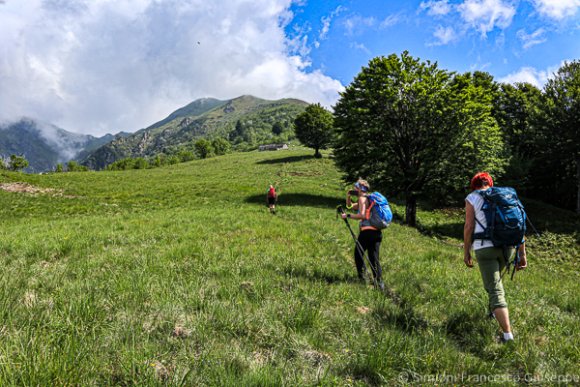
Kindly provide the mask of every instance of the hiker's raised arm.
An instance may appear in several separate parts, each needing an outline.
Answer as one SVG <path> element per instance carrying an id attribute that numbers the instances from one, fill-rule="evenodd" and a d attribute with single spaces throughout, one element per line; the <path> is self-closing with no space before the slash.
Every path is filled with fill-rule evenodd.
<path id="1" fill-rule="evenodd" d="M 363 219 L 366 211 L 367 201 L 366 197 L 362 196 L 360 196 L 357 203 L 353 204 L 353 209 L 357 210 L 359 211 L 355 214 L 351 214 L 350 218 L 357 219 Z"/>
<path id="2" fill-rule="evenodd" d="M 355 211 L 357 211 L 359 207 L 358 202 L 354 203 L 353 204 L 351 197 L 352 191 L 347 191 L 346 200 L 346 205 L 347 209 L 351 209 Z"/>

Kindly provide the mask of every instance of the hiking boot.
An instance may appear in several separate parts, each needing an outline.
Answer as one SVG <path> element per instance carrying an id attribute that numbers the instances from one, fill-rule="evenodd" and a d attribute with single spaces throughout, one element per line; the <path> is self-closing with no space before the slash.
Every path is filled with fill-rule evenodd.
<path id="1" fill-rule="evenodd" d="M 514 343 L 514 339 L 513 334 L 505 334 L 503 333 L 499 335 L 499 339 L 498 341 L 502 344 L 512 344 Z"/>
<path id="2" fill-rule="evenodd" d="M 381 280 L 379 280 L 376 285 L 379 290 L 384 291 L 385 289 L 385 285 L 383 281 Z"/>
<path id="3" fill-rule="evenodd" d="M 502 336 L 500 336 L 499 341 L 501 344 L 506 345 L 513 345 L 515 343 L 514 339 L 506 339 Z"/>

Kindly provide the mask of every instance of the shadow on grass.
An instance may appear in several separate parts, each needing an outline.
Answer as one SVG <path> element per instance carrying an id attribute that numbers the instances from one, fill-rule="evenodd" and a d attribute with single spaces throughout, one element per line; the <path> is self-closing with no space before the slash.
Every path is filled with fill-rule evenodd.
<path id="1" fill-rule="evenodd" d="M 438 236 L 454 238 L 459 239 L 463 239 L 464 221 L 459 222 L 440 224 L 436 224 L 427 226 L 422 224 L 419 221 L 417 227 L 418 231 L 427 236 Z"/>
<path id="2" fill-rule="evenodd" d="M 298 162 L 316 158 L 313 156 L 315 155 L 304 155 L 300 156 L 292 156 L 276 159 L 269 159 L 258 161 L 257 164 L 272 164 L 289 163 Z"/>
<path id="3" fill-rule="evenodd" d="M 374 316 L 379 322 L 388 324 L 398 328 L 404 332 L 411 332 L 422 331 L 429 327 L 429 323 L 427 319 L 415 312 L 411 305 L 407 302 L 391 288 L 386 287 L 383 293 L 385 297 L 392 301 L 398 308 L 397 312 L 394 313 L 386 308 L 380 307 L 375 310 L 373 314 Z"/>
<path id="4" fill-rule="evenodd" d="M 415 332 L 422 331 L 430 327 L 439 332 L 443 332 L 448 338 L 454 342 L 461 351 L 470 353 L 482 359 L 490 359 L 494 356 L 485 351 L 485 347 L 489 344 L 489 340 L 493 337 L 498 325 L 495 322 L 481 314 L 475 313 L 468 313 L 464 311 L 451 315 L 445 324 L 441 325 L 431 323 L 425 318 L 415 311 L 411 305 L 392 289 L 386 288 L 384 292 L 385 296 L 391 300 L 400 309 L 393 314 L 393 311 L 383 307 L 379 307 L 374 313 L 374 317 L 381 322 L 386 323 L 399 328 L 404 332 Z"/>
<path id="5" fill-rule="evenodd" d="M 454 341 L 461 350 L 472 354 L 483 359 L 487 357 L 484 349 L 489 343 L 490 338 L 492 338 L 497 329 L 497 323 L 484 315 L 475 313 L 470 314 L 462 310 L 461 312 L 451 315 L 444 326 L 447 336 Z"/>
<path id="6" fill-rule="evenodd" d="M 330 208 L 335 209 L 337 205 L 341 203 L 341 199 L 329 196 L 298 193 L 291 193 L 287 194 L 281 194 L 278 199 L 277 205 L 282 206 L 296 206 L 317 207 Z M 248 203 L 262 205 L 266 206 L 266 194 L 261 195 L 254 195 L 246 198 L 245 201 Z"/>
<path id="7" fill-rule="evenodd" d="M 287 267 L 284 271 L 285 277 L 296 277 L 305 279 L 314 282 L 324 282 L 328 284 L 343 283 L 360 283 L 357 277 L 353 275 L 351 276 L 343 274 L 340 274 L 324 272 L 316 268 L 309 270 L 305 268 Z"/>

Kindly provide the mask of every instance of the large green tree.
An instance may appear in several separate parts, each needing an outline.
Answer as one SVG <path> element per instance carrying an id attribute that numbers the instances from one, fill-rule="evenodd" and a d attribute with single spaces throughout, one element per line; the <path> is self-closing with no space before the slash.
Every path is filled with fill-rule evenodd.
<path id="1" fill-rule="evenodd" d="M 537 188 L 546 195 L 544 199 L 556 204 L 575 209 L 580 214 L 580 69 L 580 61 L 576 60 L 564 64 L 545 85 L 539 116 L 539 129 L 542 133 L 537 137 L 541 144 L 534 170 Z"/>
<path id="2" fill-rule="evenodd" d="M 533 193 L 533 180 L 531 176 L 533 161 L 537 155 L 541 141 L 538 141 L 539 132 L 536 118 L 542 96 L 541 90 L 528 83 L 517 83 L 513 84 L 501 84 L 495 97 L 493 113 L 502 131 L 505 143 L 510 155 L 509 164 L 506 168 L 506 173 L 503 180 L 504 184 L 516 187 L 520 191 L 528 195 Z"/>
<path id="3" fill-rule="evenodd" d="M 331 142 L 333 137 L 333 115 L 318 103 L 307 106 L 304 112 L 300 114 L 296 117 L 294 122 L 295 126 L 295 132 L 296 136 L 302 144 L 315 150 L 315 157 L 319 158 L 322 157 L 319 151 L 321 149 L 326 149 Z"/>
<path id="4" fill-rule="evenodd" d="M 503 149 L 499 129 L 495 120 L 491 115 L 492 104 L 487 87 L 478 83 L 480 79 L 469 74 L 459 77 L 439 68 L 436 63 L 423 62 L 404 51 L 400 57 L 393 55 L 372 59 L 369 63 L 346 89 L 335 107 L 335 125 L 338 137 L 335 146 L 335 160 L 349 181 L 364 176 L 374 185 L 390 194 L 403 194 L 406 202 L 406 223 L 416 226 L 416 210 L 417 198 L 421 197 L 445 199 L 449 194 L 458 192 L 462 194 L 469 177 L 477 170 L 500 171 L 503 164 Z"/>
<path id="5" fill-rule="evenodd" d="M 467 183 L 474 173 L 478 171 L 486 171 L 499 178 L 503 173 L 509 157 L 509 153 L 504 144 L 501 130 L 493 114 L 493 101 L 496 95 L 498 86 L 493 80 L 492 76 L 487 73 L 476 72 L 456 75 L 452 78 L 448 86 L 444 112 L 449 118 L 444 122 L 449 126 L 442 138 L 437 139 L 443 142 L 444 150 L 441 158 L 435 155 L 431 162 L 432 167 L 424 184 L 425 197 L 435 203 L 452 203 L 464 195 Z"/>

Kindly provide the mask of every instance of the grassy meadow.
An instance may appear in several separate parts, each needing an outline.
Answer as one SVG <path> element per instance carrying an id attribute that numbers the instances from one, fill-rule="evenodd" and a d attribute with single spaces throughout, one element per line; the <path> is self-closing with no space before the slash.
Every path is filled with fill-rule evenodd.
<path id="1" fill-rule="evenodd" d="M 335 208 L 344 198 L 345 186 L 330 157 L 314 160 L 311 149 L 289 151 L 239 153 L 149 170 L 31 175 L 0 171 L 0 184 L 22 182 L 44 190 L 34 193 L 0 191 L 0 385 L 241 385 L 245 386 L 310 385 L 365 385 L 454 384 L 516 385 L 526 382 L 539 385 L 580 384 L 580 277 L 578 243 L 580 222 L 574 213 L 524 201 L 541 236 L 530 236 L 528 254 L 529 268 L 504 282 L 516 341 L 511 346 L 497 343 L 498 325 L 487 317 L 487 300 L 477 268 L 469 270 L 463 264 L 461 244 L 462 209 L 423 209 L 418 212 L 419 230 L 394 222 L 384 233 L 381 257 L 387 289 L 386 295 L 356 280 L 353 258 L 353 242 L 343 221 L 335 218 Z M 277 214 L 271 216 L 265 204 L 265 193 L 270 182 L 282 189 Z M 404 214 L 404 208 L 394 203 L 395 213 Z"/>

